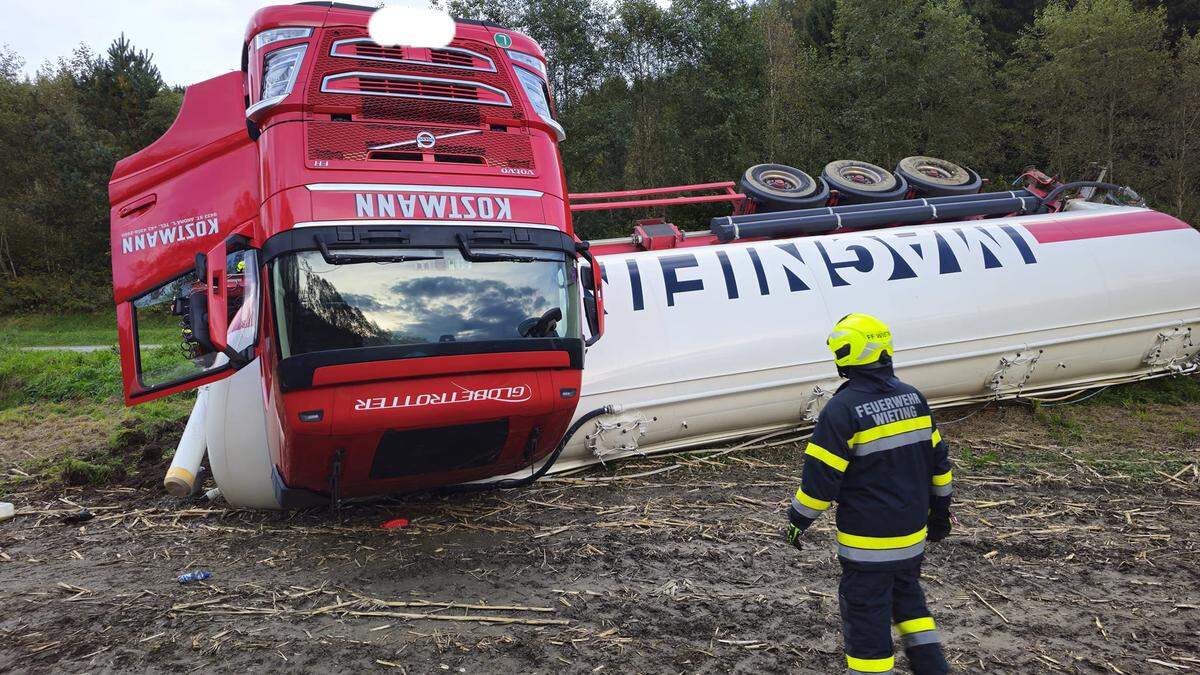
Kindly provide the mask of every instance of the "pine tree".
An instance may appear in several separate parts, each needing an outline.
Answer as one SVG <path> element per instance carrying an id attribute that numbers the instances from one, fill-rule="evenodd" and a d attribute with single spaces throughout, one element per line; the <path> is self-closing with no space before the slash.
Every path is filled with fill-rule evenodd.
<path id="1" fill-rule="evenodd" d="M 987 48 L 1002 59 L 1008 59 L 1012 54 L 1021 31 L 1033 22 L 1037 12 L 1046 5 L 1047 0 L 964 0 L 964 5 L 968 12 L 978 21 L 987 41 Z"/>
<path id="2" fill-rule="evenodd" d="M 152 129 L 145 129 L 145 118 L 152 102 L 164 88 L 164 82 L 149 52 L 136 50 L 123 34 L 110 45 L 105 57 L 92 60 L 86 71 L 81 74 L 78 84 L 82 103 L 92 123 L 111 134 L 120 148 L 128 153 L 134 152 L 157 138 Z"/>
<path id="3" fill-rule="evenodd" d="M 813 0 L 808 6 L 803 16 L 803 26 L 805 35 L 810 44 L 822 49 L 827 49 L 832 42 L 836 10 L 836 0 Z"/>
<path id="4" fill-rule="evenodd" d="M 1141 9 L 1150 9 L 1161 7 L 1166 11 L 1166 20 L 1172 39 L 1176 39 L 1197 33 L 1200 29 L 1200 0 L 1136 0 L 1134 7 Z"/>
<path id="5" fill-rule="evenodd" d="M 0 49 L 0 146 L 6 149 L 0 156 L 0 223 L 0 279 L 14 279 L 20 276 L 17 260 L 17 255 L 30 231 L 30 224 L 18 208 L 22 189 L 28 182 L 28 160 L 35 149 L 30 147 L 28 121 L 32 106 L 32 84 L 18 80 L 25 61 L 6 45 Z"/>

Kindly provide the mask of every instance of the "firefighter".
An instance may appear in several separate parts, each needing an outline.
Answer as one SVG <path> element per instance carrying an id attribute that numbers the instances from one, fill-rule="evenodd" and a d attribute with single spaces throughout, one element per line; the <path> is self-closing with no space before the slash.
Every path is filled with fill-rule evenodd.
<path id="1" fill-rule="evenodd" d="M 933 422 L 927 401 L 919 391 L 895 378 L 892 365 L 892 340 L 888 325 L 866 314 L 851 314 L 838 321 L 827 341 L 844 382 L 823 410 L 806 450 L 801 484 L 788 509 L 787 541 L 800 550 L 802 533 L 835 501 L 838 505 L 836 515 L 838 555 L 843 571 L 838 594 L 849 673 L 893 673 L 894 663 L 891 628 L 894 623 L 914 674 L 938 675 L 950 672 L 919 582 L 920 569 L 927 541 L 940 541 L 950 533 L 951 471 L 946 445 Z"/>

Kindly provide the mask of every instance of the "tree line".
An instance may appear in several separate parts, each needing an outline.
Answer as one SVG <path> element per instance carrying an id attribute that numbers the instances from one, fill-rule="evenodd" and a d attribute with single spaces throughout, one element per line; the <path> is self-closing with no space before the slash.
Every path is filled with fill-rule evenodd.
<path id="1" fill-rule="evenodd" d="M 21 77 L 24 60 L 8 48 L 0 50 L 0 158 L 0 314 L 21 311 L 60 312 L 100 310 L 112 305 L 107 184 L 116 161 L 150 144 L 170 126 L 182 102 L 182 88 L 167 87 L 148 53 L 136 49 L 122 35 L 101 55 L 80 46 L 71 56 L 41 67 L 34 78 Z"/>
<path id="2" fill-rule="evenodd" d="M 1159 3 L 1153 0 L 676 0 L 664 8 L 654 0 L 446 0 L 444 5 L 459 17 L 487 19 L 528 33 L 546 49 L 557 113 L 569 136 L 561 147 L 570 190 L 579 192 L 736 179 L 749 166 L 766 161 L 793 165 L 815 174 L 833 159 L 863 159 L 889 168 L 906 155 L 930 154 L 968 165 L 989 179 L 993 189 L 1006 185 L 1029 164 L 1069 180 L 1108 166 L 1110 180 L 1134 186 L 1155 207 L 1196 224 L 1200 218 L 1200 0 Z M 77 53 L 22 79 L 20 55 L 0 51 L 0 143 L 9 150 L 0 161 L 0 312 L 33 309 L 52 311 L 105 306 L 109 290 L 106 183 L 116 160 L 148 144 L 171 124 L 182 90 L 165 85 L 151 58 L 120 37 L 105 54 Z M 630 231 L 630 213 L 600 214 L 577 218 L 582 237 L 612 236 Z M 712 208 L 677 208 L 665 214 L 682 226 L 701 228 Z"/>

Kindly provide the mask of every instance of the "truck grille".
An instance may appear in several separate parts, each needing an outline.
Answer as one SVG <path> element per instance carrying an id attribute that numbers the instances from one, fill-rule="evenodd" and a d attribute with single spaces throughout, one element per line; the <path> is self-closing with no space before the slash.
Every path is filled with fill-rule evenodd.
<path id="1" fill-rule="evenodd" d="M 486 42 L 460 41 L 439 50 L 379 46 L 372 42 L 361 28 L 342 27 L 327 30 L 316 60 L 306 97 L 313 113 L 353 114 L 356 118 L 478 127 L 493 124 L 507 124 L 526 118 L 512 75 L 497 65 L 504 63 L 502 51 Z"/>
<path id="2" fill-rule="evenodd" d="M 496 72 L 495 62 L 489 57 L 476 51 L 459 47 L 448 47 L 440 49 L 426 49 L 406 47 L 386 47 L 376 44 L 369 38 L 359 38 L 335 39 L 330 50 L 330 55 L 335 57 L 408 64 L 431 65 L 451 69 Z"/>
<path id="3" fill-rule="evenodd" d="M 477 82 L 420 76 L 369 72 L 351 72 L 324 77 L 322 92 L 411 98 L 438 101 L 475 103 L 480 105 L 511 106 L 511 100 L 505 91 Z"/>
<path id="4" fill-rule="evenodd" d="M 508 440 L 509 426 L 507 419 L 496 421 L 427 429 L 389 430 L 383 434 L 375 452 L 369 476 L 371 480 L 383 480 L 432 473 L 446 472 L 486 466 L 496 461 Z"/>
<path id="5" fill-rule="evenodd" d="M 356 161 L 382 160 L 399 161 L 428 161 L 485 165 L 491 167 L 534 169 L 532 145 L 526 133 L 485 130 L 438 129 L 411 125 L 314 121 L 307 124 L 309 158 L 313 160 Z M 439 137 L 433 148 L 423 149 L 416 146 L 415 139 L 420 132 L 430 132 Z"/>

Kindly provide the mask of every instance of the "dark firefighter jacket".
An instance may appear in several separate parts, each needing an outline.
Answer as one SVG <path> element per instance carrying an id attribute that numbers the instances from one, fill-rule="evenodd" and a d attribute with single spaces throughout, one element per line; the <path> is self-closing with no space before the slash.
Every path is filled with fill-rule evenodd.
<path id="1" fill-rule="evenodd" d="M 927 401 L 919 391 L 895 378 L 891 365 L 872 369 L 846 368 L 844 374 L 849 377 L 823 409 L 805 454 L 802 482 L 791 503 L 793 521 L 804 529 L 835 501 L 839 559 L 849 565 L 870 569 L 896 569 L 919 563 L 923 554 L 931 506 L 936 517 L 949 517 L 952 474 L 946 447 L 932 419 Z"/>

